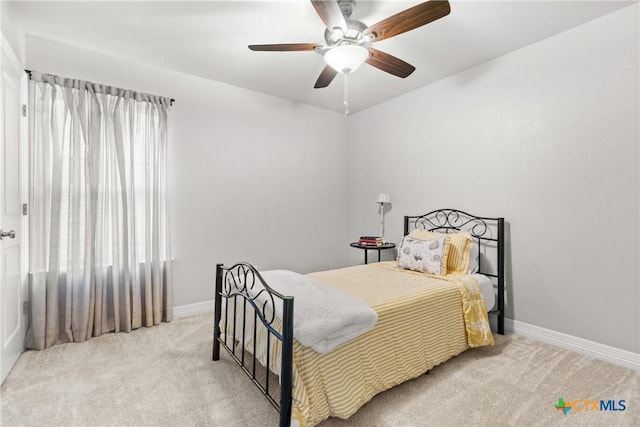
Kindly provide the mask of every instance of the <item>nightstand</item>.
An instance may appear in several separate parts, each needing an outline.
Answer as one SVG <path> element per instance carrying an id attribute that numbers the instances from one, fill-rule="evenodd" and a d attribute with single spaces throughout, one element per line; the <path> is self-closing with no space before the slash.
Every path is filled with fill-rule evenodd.
<path id="1" fill-rule="evenodd" d="M 378 262 L 380 262 L 380 256 L 382 250 L 387 250 L 395 248 L 397 246 L 393 243 L 385 243 L 379 246 L 371 245 L 365 245 L 358 242 L 349 243 L 351 247 L 364 250 L 364 263 L 368 265 L 368 250 L 376 250 L 378 253 Z"/>

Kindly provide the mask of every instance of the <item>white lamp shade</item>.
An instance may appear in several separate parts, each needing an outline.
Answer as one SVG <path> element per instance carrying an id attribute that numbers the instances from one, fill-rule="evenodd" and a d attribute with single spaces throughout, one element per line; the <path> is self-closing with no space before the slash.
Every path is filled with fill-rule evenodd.
<path id="1" fill-rule="evenodd" d="M 363 64 L 370 55 L 368 49 L 359 45 L 341 45 L 333 48 L 324 54 L 324 61 L 338 72 L 347 74 L 353 72 Z"/>
<path id="2" fill-rule="evenodd" d="M 385 193 L 380 193 L 379 195 L 376 203 L 391 203 L 390 197 L 389 194 Z"/>

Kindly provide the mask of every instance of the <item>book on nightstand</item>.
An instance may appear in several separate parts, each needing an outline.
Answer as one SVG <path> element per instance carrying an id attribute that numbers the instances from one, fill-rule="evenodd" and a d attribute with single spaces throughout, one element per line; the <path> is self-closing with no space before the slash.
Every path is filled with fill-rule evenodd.
<path id="1" fill-rule="evenodd" d="M 361 236 L 359 240 L 360 245 L 373 246 L 381 246 L 383 245 L 383 241 L 382 237 L 374 236 Z"/>

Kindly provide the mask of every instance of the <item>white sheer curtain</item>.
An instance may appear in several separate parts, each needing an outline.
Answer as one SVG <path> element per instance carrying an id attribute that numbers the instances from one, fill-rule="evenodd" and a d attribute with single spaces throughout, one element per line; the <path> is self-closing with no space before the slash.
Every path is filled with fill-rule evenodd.
<path id="1" fill-rule="evenodd" d="M 42 349 L 60 342 L 81 342 L 109 331 L 121 332 L 172 320 L 171 260 L 167 192 L 167 115 L 170 104 L 169 99 L 72 79 L 32 72 L 29 87 L 30 198 L 29 202 L 30 246 L 30 323 L 25 343 L 26 348 Z"/>

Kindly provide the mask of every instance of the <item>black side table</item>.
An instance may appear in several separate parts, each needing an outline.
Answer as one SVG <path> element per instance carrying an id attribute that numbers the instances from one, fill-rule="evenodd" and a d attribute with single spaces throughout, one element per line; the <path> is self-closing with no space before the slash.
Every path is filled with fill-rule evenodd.
<path id="1" fill-rule="evenodd" d="M 364 263 L 368 265 L 368 250 L 377 250 L 378 254 L 378 262 L 380 262 L 380 255 L 382 250 L 386 250 L 395 248 L 397 246 L 393 243 L 385 243 L 379 246 L 362 244 L 358 242 L 350 243 L 350 246 L 355 248 L 364 250 Z"/>

